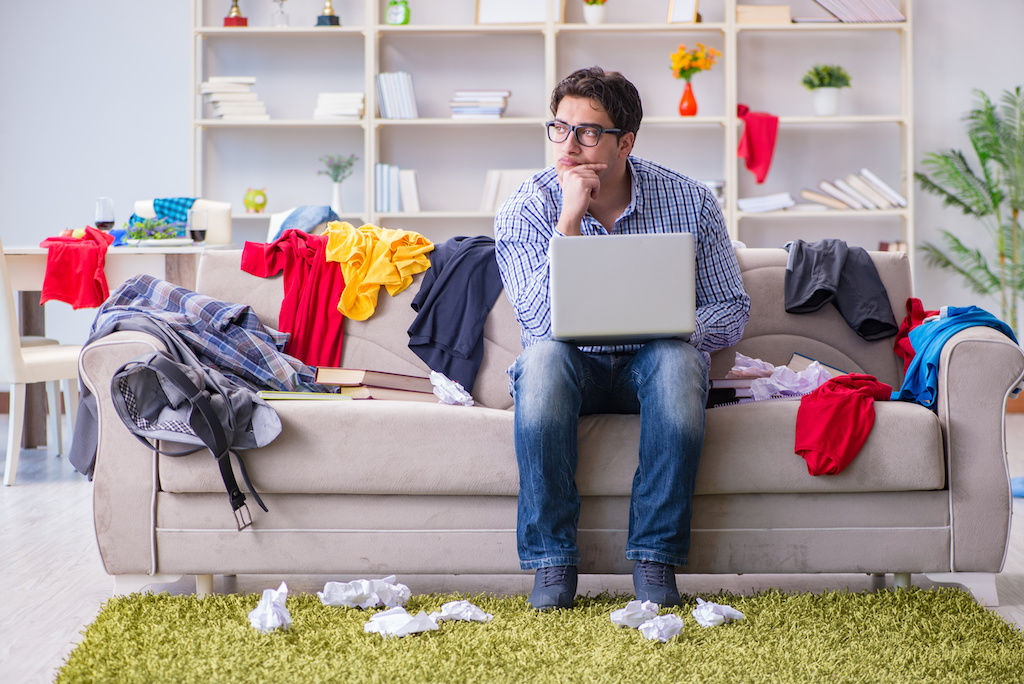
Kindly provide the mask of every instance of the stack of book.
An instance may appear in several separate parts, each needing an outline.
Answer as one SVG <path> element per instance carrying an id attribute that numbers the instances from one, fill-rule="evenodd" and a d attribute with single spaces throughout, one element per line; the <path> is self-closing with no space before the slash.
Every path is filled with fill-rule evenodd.
<path id="1" fill-rule="evenodd" d="M 403 71 L 398 72 L 382 72 L 378 74 L 376 80 L 379 108 L 381 117 L 388 119 L 411 119 L 418 118 L 418 113 L 411 75 Z"/>
<path id="2" fill-rule="evenodd" d="M 402 169 L 396 165 L 378 162 L 375 166 L 375 196 L 374 209 L 378 212 L 420 212 L 416 171 L 412 169 Z"/>
<path id="3" fill-rule="evenodd" d="M 215 118 L 238 120 L 270 120 L 264 104 L 253 90 L 256 77 L 244 76 L 211 76 L 200 85 L 200 92 L 212 106 Z"/>
<path id="4" fill-rule="evenodd" d="M 318 94 L 316 107 L 313 114 L 313 120 L 360 120 L 364 113 L 364 92 L 323 92 Z"/>
<path id="5" fill-rule="evenodd" d="M 815 2 L 840 21 L 846 23 L 878 22 L 883 23 L 905 21 L 905 16 L 888 0 L 815 0 Z"/>
<path id="6" fill-rule="evenodd" d="M 364 400 L 369 399 L 430 402 L 435 403 L 439 400 L 433 393 L 433 387 L 429 377 L 408 375 L 365 369 L 330 367 L 318 367 L 316 373 L 316 383 L 337 387 L 337 392 L 269 391 L 262 391 L 258 393 L 261 398 L 269 400 Z"/>
<path id="7" fill-rule="evenodd" d="M 456 119 L 469 118 L 500 118 L 506 110 L 507 104 L 507 99 L 510 95 L 510 90 L 456 90 L 449 102 L 451 117 Z"/>
<path id="8" fill-rule="evenodd" d="M 863 210 L 893 209 L 907 206 L 907 200 L 870 170 L 863 167 L 859 173 L 851 173 L 844 177 L 836 178 L 831 181 L 823 180 L 819 182 L 817 189 L 805 189 L 801 191 L 801 198 L 825 207 L 843 210 L 854 209 Z"/>
<path id="9" fill-rule="evenodd" d="M 437 398 L 433 393 L 433 386 L 429 377 L 408 375 L 375 370 L 331 367 L 317 367 L 316 382 L 321 384 L 338 386 L 338 394 L 356 399 L 384 399 L 437 402 Z"/>
<path id="10" fill-rule="evenodd" d="M 794 201 L 788 192 L 757 197 L 739 198 L 737 204 L 740 211 L 751 213 L 765 212 L 785 209 L 794 205 Z"/>

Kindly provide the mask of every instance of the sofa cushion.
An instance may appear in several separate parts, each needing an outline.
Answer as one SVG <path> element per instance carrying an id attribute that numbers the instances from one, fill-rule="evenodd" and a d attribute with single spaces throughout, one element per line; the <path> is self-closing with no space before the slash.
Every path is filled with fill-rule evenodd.
<path id="1" fill-rule="evenodd" d="M 518 479 L 512 436 L 513 412 L 479 407 L 468 408 L 410 402 L 370 401 L 322 402 L 275 402 L 283 423 L 282 434 L 273 444 L 245 456 L 256 490 L 271 493 L 348 493 L 359 494 L 516 495 Z M 913 403 L 876 402 L 876 425 L 860 453 L 846 470 L 835 476 L 810 476 L 802 459 L 792 451 L 798 401 L 775 401 L 715 408 L 708 411 L 706 437 L 697 480 L 697 494 L 906 491 L 942 489 L 946 483 L 940 427 L 935 414 Z M 640 424 L 637 416 L 595 415 L 580 420 L 580 459 L 577 481 L 582 495 L 628 496 L 637 460 L 636 453 Z M 160 457 L 160 488 L 173 492 L 219 492 L 223 486 L 209 453 L 181 457 Z"/>

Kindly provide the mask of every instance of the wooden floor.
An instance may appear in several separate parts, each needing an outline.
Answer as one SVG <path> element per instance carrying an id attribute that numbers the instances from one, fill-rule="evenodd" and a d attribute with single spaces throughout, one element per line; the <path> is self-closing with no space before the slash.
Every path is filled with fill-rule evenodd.
<path id="1" fill-rule="evenodd" d="M 104 573 L 94 539 L 91 505 L 91 484 L 73 470 L 66 460 L 40 450 L 22 451 L 16 487 L 0 487 L 0 567 L 5 580 L 0 592 L 0 682 L 51 682 L 56 672 L 112 590 L 112 580 Z M 878 579 L 862 575 L 804 575 L 680 576 L 680 590 L 689 593 L 727 590 L 743 593 L 773 586 L 787 591 L 819 591 L 827 589 L 868 590 L 877 587 Z M 1010 547 L 1004 571 L 996 578 L 1001 606 L 994 610 L 1022 629 L 1024 622 L 1024 499 L 1016 499 Z M 530 576 L 434 577 L 405 576 L 398 578 L 416 592 L 447 591 L 529 592 Z M 1007 416 L 1007 440 L 1011 475 L 1024 477 L 1024 413 Z M 282 577 L 242 576 L 234 579 L 216 578 L 215 591 L 258 592 L 265 588 L 276 588 Z M 605 589 L 630 593 L 632 589 L 630 577 L 581 576 L 580 593 L 590 593 Z M 345 580 L 349 577 L 286 577 L 291 593 L 319 591 L 326 580 Z M 156 585 L 152 589 L 180 593 L 192 591 L 195 584 L 186 579 L 171 585 Z M 927 579 L 914 575 L 914 584 L 929 586 Z M 0 416 L 0 435 L 6 431 L 6 416 Z"/>

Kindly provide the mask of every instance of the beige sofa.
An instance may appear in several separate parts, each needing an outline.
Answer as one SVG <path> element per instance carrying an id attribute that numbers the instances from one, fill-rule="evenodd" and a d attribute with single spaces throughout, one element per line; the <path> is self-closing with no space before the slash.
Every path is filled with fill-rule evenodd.
<path id="1" fill-rule="evenodd" d="M 197 575 L 199 591 L 210 590 L 213 574 L 518 574 L 515 536 L 517 477 L 506 369 L 519 352 L 519 333 L 508 302 L 502 295 L 486 321 L 486 349 L 471 408 L 415 402 L 277 402 L 284 431 L 270 446 L 244 454 L 251 476 L 271 511 L 267 514 L 250 504 L 254 525 L 238 533 L 216 469 L 208 452 L 182 458 L 154 457 L 128 433 L 114 413 L 109 394 L 110 375 L 123 363 L 160 346 L 142 333 L 119 332 L 85 347 L 81 362 L 83 380 L 100 400 L 100 429 L 94 500 L 95 529 L 103 562 L 120 592 L 182 575 Z M 991 602 L 1007 544 L 1011 508 L 1004 440 L 1004 401 L 1024 375 L 1024 353 L 1006 337 L 989 328 L 970 328 L 952 338 L 941 355 L 937 413 L 911 403 L 877 402 L 875 427 L 858 457 L 840 475 L 812 477 L 793 448 L 797 402 L 772 402 L 711 408 L 695 497 L 689 573 L 896 573 L 895 584 L 907 584 L 911 573 L 957 573 Z M 830 304 L 815 314 L 787 315 L 781 306 L 786 253 L 775 248 L 737 251 L 745 283 L 752 298 L 752 314 L 742 342 L 713 356 L 713 371 L 724 372 L 732 365 L 736 350 L 780 365 L 796 351 L 841 368 L 869 373 L 897 387 L 903 371 L 889 340 L 867 343 L 855 335 Z M 635 416 L 599 415 L 581 419 L 578 484 L 583 500 L 579 535 L 583 573 L 630 573 L 633 564 L 623 558 L 631 480 L 636 463 L 639 422 Z M 409 305 L 419 282 L 393 299 L 382 292 L 377 312 L 367 322 L 347 322 L 343 364 L 402 372 L 427 371 L 408 349 L 406 330 L 414 315 Z M 199 267 L 197 290 L 222 299 L 250 303 L 266 323 L 275 327 L 282 295 L 280 279 L 264 280 L 239 272 L 239 251 L 206 251 Z M 911 293 L 909 262 L 903 254 L 874 253 L 898 320 Z"/>

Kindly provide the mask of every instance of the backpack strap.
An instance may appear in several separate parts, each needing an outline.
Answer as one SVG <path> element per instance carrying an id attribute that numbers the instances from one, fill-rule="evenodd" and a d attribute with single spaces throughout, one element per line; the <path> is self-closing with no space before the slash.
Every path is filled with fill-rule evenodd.
<path id="1" fill-rule="evenodd" d="M 201 389 L 166 356 L 157 354 L 153 357 L 150 364 L 155 370 L 161 373 L 187 397 L 194 410 L 190 412 L 189 423 L 196 434 L 208 447 L 218 464 L 219 469 L 236 521 L 236 525 L 239 531 L 251 525 L 252 521 L 251 515 L 245 502 L 245 496 L 241 491 L 235 478 L 231 463 L 232 452 L 223 426 L 213 410 L 210 401 L 209 393 Z M 257 503 L 264 511 L 269 511 L 253 487 L 242 459 L 238 454 L 234 454 L 244 481 Z"/>

